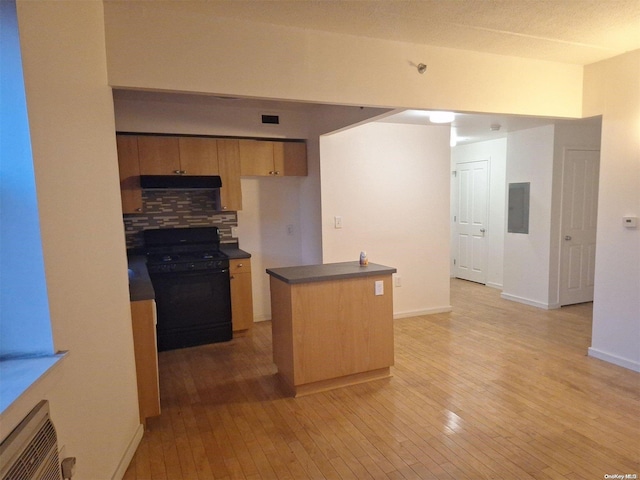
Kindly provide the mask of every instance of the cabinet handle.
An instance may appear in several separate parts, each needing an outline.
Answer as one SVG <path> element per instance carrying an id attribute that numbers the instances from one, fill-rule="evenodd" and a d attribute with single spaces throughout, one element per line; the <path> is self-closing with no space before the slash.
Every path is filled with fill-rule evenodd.
<path id="1" fill-rule="evenodd" d="M 227 210 L 227 206 L 222 206 L 222 210 Z"/>
<path id="2" fill-rule="evenodd" d="M 142 212 L 142 208 L 136 208 L 135 210 L 138 212 Z"/>
<path id="3" fill-rule="evenodd" d="M 280 175 L 280 172 L 279 171 L 275 171 L 274 174 L 276 175 Z"/>
<path id="4" fill-rule="evenodd" d="M 174 173 L 178 175 L 182 174 L 181 173 L 181 171 L 179 170 L 174 170 Z"/>
<path id="5" fill-rule="evenodd" d="M 230 277 L 230 280 L 233 280 L 235 278 L 232 274 Z"/>
<path id="6" fill-rule="evenodd" d="M 268 171 L 269 175 L 273 175 L 276 173 L 273 171 L 269 171 L 269 173 Z"/>
<path id="7" fill-rule="evenodd" d="M 241 264 L 240 262 L 237 266 L 238 268 L 242 268 L 243 266 L 242 262 Z"/>

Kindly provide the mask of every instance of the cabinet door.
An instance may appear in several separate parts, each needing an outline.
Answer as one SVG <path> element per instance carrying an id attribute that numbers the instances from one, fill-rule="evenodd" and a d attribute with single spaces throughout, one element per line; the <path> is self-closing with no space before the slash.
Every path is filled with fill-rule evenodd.
<path id="1" fill-rule="evenodd" d="M 222 182 L 222 188 L 220 189 L 221 199 L 221 210 L 237 211 L 242 210 L 242 197 L 240 175 L 239 140 L 218 139 L 218 152 L 219 172 Z"/>
<path id="2" fill-rule="evenodd" d="M 216 138 L 188 137 L 179 137 L 179 145 L 180 167 L 184 175 L 219 175 L 219 170 L 217 144 Z"/>
<path id="3" fill-rule="evenodd" d="M 307 176 L 307 156 L 306 143 L 300 142 L 274 142 L 274 168 L 276 175 L 293 176 Z"/>
<path id="4" fill-rule="evenodd" d="M 138 138 L 138 148 L 140 168 L 141 175 L 162 175 L 179 174 L 181 170 L 178 137 L 166 136 L 154 136 L 140 135 Z"/>
<path id="5" fill-rule="evenodd" d="M 274 142 L 268 141 L 246 140 L 239 140 L 240 152 L 241 176 L 268 176 L 274 174 L 274 159 L 273 146 Z"/>
<path id="6" fill-rule="evenodd" d="M 250 259 L 235 259 L 230 261 L 230 271 L 232 315 L 233 332 L 237 331 L 250 330 L 253 325 L 253 308 L 252 293 L 251 270 Z"/>
<path id="7" fill-rule="evenodd" d="M 116 135 L 119 169 L 121 197 L 123 213 L 141 213 L 143 207 L 141 187 L 140 186 L 140 170 L 138 158 L 138 151 L 137 136 L 133 135 Z"/>
<path id="8" fill-rule="evenodd" d="M 145 424 L 145 418 L 160 415 L 160 400 L 156 332 L 156 321 L 155 302 L 151 300 L 131 302 L 132 325 L 135 360 L 137 379 L 139 410 L 141 422 Z"/>

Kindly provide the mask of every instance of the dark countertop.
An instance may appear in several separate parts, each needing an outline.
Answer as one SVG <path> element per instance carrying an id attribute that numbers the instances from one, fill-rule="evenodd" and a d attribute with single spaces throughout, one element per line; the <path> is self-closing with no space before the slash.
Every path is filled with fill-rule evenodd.
<path id="1" fill-rule="evenodd" d="M 238 248 L 236 244 L 220 244 L 220 250 L 224 253 L 231 259 L 236 259 L 251 258 L 251 254 Z"/>
<path id="2" fill-rule="evenodd" d="M 146 255 L 128 255 L 129 281 L 130 301 L 138 301 L 155 299 L 155 294 L 148 273 L 146 265 Z"/>
<path id="3" fill-rule="evenodd" d="M 351 278 L 378 275 L 390 274 L 398 272 L 396 268 L 370 263 L 366 266 L 360 266 L 358 261 L 316 265 L 275 268 L 271 268 L 266 270 L 268 274 L 288 284 L 294 284 L 315 282 L 346 279 Z"/>
<path id="4" fill-rule="evenodd" d="M 130 301 L 139 301 L 155 299 L 155 293 L 146 266 L 146 255 L 135 253 L 128 255 L 129 283 L 130 297 Z M 228 244 L 230 245 L 221 244 L 221 250 L 231 259 L 237 259 L 252 258 L 249 253 L 238 248 L 237 244 Z"/>

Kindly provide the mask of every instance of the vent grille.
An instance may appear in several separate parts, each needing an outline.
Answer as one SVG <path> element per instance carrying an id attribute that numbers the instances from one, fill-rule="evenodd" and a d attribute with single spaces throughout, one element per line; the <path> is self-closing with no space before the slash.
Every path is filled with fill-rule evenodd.
<path id="1" fill-rule="evenodd" d="M 60 464 L 58 454 L 57 437 L 55 429 L 49 417 L 48 408 L 48 402 L 42 400 L 36 407 L 0 445 L 1 480 L 61 480 Z"/>
<path id="2" fill-rule="evenodd" d="M 279 120 L 279 116 L 277 115 L 262 115 L 262 123 L 265 124 L 273 124 L 277 125 L 280 123 Z"/>

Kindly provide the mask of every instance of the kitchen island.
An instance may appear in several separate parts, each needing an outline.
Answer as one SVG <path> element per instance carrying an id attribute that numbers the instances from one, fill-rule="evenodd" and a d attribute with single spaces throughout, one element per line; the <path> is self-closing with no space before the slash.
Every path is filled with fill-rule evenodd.
<path id="1" fill-rule="evenodd" d="M 390 369 L 394 362 L 392 274 L 396 272 L 395 268 L 374 264 L 361 267 L 357 261 L 329 264 L 267 269 L 270 279 L 273 346 L 273 358 L 278 370 L 278 375 L 285 389 L 294 397 L 391 376 Z"/>

